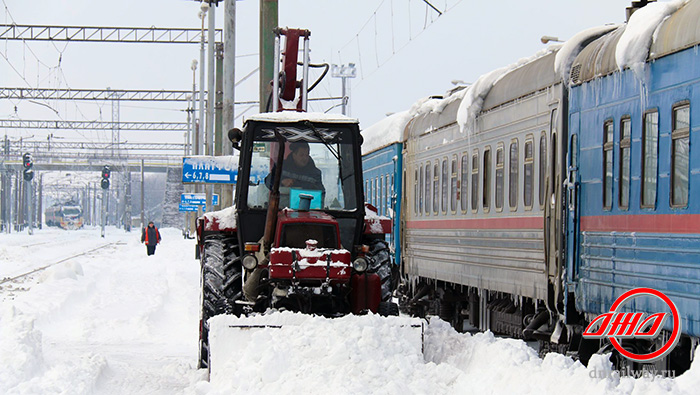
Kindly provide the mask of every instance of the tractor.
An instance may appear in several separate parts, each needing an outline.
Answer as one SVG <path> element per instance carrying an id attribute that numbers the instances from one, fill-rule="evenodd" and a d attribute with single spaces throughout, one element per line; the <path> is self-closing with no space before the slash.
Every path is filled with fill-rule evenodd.
<path id="1" fill-rule="evenodd" d="M 239 157 L 233 206 L 217 212 L 208 213 L 197 219 L 197 245 L 201 266 L 200 367 L 209 367 L 209 318 L 222 314 L 244 315 L 262 314 L 271 309 L 291 311 L 333 317 L 371 312 L 386 315 L 398 315 L 398 306 L 390 300 L 398 271 L 392 261 L 386 237 L 391 230 L 391 220 L 378 216 L 375 208 L 364 203 L 360 146 L 362 142 L 358 121 L 344 116 L 304 112 L 308 90 L 305 82 L 297 83 L 295 74 L 298 37 L 304 37 L 304 53 L 308 55 L 308 30 L 277 29 L 276 48 L 281 35 L 287 36 L 286 54 L 295 54 L 294 59 L 284 59 L 285 72 L 279 73 L 280 61 L 276 58 L 275 75 L 281 76 L 273 85 L 273 111 L 249 117 L 241 129 L 232 129 L 228 136 Z M 288 92 L 301 84 L 301 108 Z"/>

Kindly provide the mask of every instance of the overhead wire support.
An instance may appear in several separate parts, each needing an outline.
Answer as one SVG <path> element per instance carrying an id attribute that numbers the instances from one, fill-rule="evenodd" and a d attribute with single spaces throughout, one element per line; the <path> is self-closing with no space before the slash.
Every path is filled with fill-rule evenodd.
<path id="1" fill-rule="evenodd" d="M 25 25 L 13 24 L 0 24 L 0 40 L 17 40 L 91 42 L 140 43 L 198 44 L 202 34 L 200 29 L 184 28 L 131 27 L 106 27 L 72 26 Z M 216 29 L 214 39 L 218 42 L 222 42 L 222 29 Z"/>
<path id="2" fill-rule="evenodd" d="M 116 96 L 122 101 L 183 102 L 187 102 L 191 91 L 183 90 L 110 90 L 98 89 L 34 88 L 0 87 L 0 99 L 23 99 L 46 100 L 96 100 L 105 101 L 112 100 Z"/>
<path id="3" fill-rule="evenodd" d="M 30 120 L 8 119 L 0 119 L 0 128 L 17 129 L 42 129 L 59 130 L 63 129 L 78 130 L 111 130 L 115 126 L 115 122 L 103 121 L 78 121 L 56 120 Z M 133 131 L 158 131 L 183 132 L 187 130 L 187 122 L 126 122 L 120 121 L 118 124 L 120 130 Z"/>

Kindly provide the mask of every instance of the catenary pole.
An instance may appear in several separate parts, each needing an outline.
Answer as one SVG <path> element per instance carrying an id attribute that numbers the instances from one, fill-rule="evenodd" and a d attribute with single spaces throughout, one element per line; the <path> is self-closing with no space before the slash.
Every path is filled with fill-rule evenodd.
<path id="1" fill-rule="evenodd" d="M 260 61 L 260 95 L 259 99 L 260 105 L 260 112 L 266 112 L 268 99 L 271 91 L 270 82 L 274 78 L 273 74 L 274 62 L 274 44 L 275 38 L 274 29 L 278 27 L 278 0 L 260 0 L 260 47 L 259 51 Z"/>
<path id="2" fill-rule="evenodd" d="M 216 7 L 210 4 L 210 8 L 208 14 L 208 40 L 207 45 L 208 49 L 207 58 L 208 96 L 207 100 L 206 141 L 206 155 L 210 156 L 214 156 L 214 116 L 216 99 L 215 74 L 215 65 L 216 61 L 215 50 L 215 23 Z M 212 202 L 212 184 L 206 184 L 206 209 L 212 211 L 213 207 Z"/>

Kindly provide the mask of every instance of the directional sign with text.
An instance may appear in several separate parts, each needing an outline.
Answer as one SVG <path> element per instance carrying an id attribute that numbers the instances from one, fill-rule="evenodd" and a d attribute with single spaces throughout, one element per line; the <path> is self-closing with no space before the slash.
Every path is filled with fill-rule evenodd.
<path id="1" fill-rule="evenodd" d="M 194 212 L 198 210 L 198 208 L 202 207 L 202 212 L 206 212 L 206 206 L 201 206 L 184 204 L 180 204 L 179 207 L 179 211 L 182 212 Z"/>
<path id="2" fill-rule="evenodd" d="M 235 184 L 237 173 L 237 157 L 231 156 L 192 156 L 183 158 L 183 172 L 182 183 L 207 183 L 230 184 Z"/>
<path id="3" fill-rule="evenodd" d="M 181 196 L 181 200 L 180 205 L 206 205 L 206 194 L 202 193 L 182 193 Z M 219 194 L 212 194 L 212 204 L 215 206 L 219 204 Z"/>

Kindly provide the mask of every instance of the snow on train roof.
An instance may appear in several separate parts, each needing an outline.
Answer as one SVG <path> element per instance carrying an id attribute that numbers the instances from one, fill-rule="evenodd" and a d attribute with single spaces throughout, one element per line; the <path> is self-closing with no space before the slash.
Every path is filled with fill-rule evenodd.
<path id="1" fill-rule="evenodd" d="M 562 45 L 550 45 L 550 46 L 538 52 L 530 57 L 520 59 L 516 62 L 510 65 L 492 71 L 482 75 L 471 85 L 464 91 L 464 95 L 457 114 L 457 121 L 460 127 L 461 132 L 471 133 L 474 129 L 476 116 L 480 113 L 485 99 L 495 84 L 503 78 L 507 74 L 517 69 L 525 66 L 558 50 Z"/>
<path id="2" fill-rule="evenodd" d="M 644 65 L 648 58 L 655 56 L 649 53 L 660 32 L 662 36 L 658 38 L 664 41 L 663 45 L 655 45 L 668 53 L 672 51 L 667 44 L 675 41 L 663 36 L 666 32 L 666 22 L 681 9 L 688 19 L 679 18 L 678 25 L 672 25 L 672 37 L 678 31 L 688 31 L 696 28 L 697 12 L 693 12 L 693 5 L 697 10 L 699 1 L 692 2 L 690 7 L 683 7 L 687 0 L 675 0 L 670 2 L 658 3 L 651 3 L 633 13 L 628 22 L 586 46 L 575 59 L 571 66 L 579 68 L 576 76 L 571 76 L 570 83 L 575 84 L 582 83 L 629 67 L 639 80 L 644 80 Z M 692 42 L 692 33 L 688 37 L 684 37 Z"/>
<path id="3" fill-rule="evenodd" d="M 394 143 L 402 141 L 403 137 L 403 132 L 405 127 L 412 117 L 410 111 L 405 111 L 393 114 L 368 127 L 361 132 L 364 141 L 361 147 L 362 155 L 370 153 Z"/>
<path id="4" fill-rule="evenodd" d="M 340 114 L 331 114 L 307 112 L 283 111 L 281 112 L 272 112 L 256 114 L 244 119 L 247 121 L 253 120 L 254 121 L 279 122 L 299 122 L 306 121 L 332 123 L 358 123 L 357 119 L 344 116 Z"/>
<path id="5" fill-rule="evenodd" d="M 656 31 L 660 24 L 668 17 L 689 1 L 687 0 L 675 0 L 668 2 L 659 2 L 651 3 L 640 9 L 634 12 L 630 18 L 625 30 L 620 39 L 615 50 L 615 58 L 619 69 L 621 70 L 628 66 L 633 71 L 638 78 L 643 79 L 644 73 L 643 69 Z"/>

